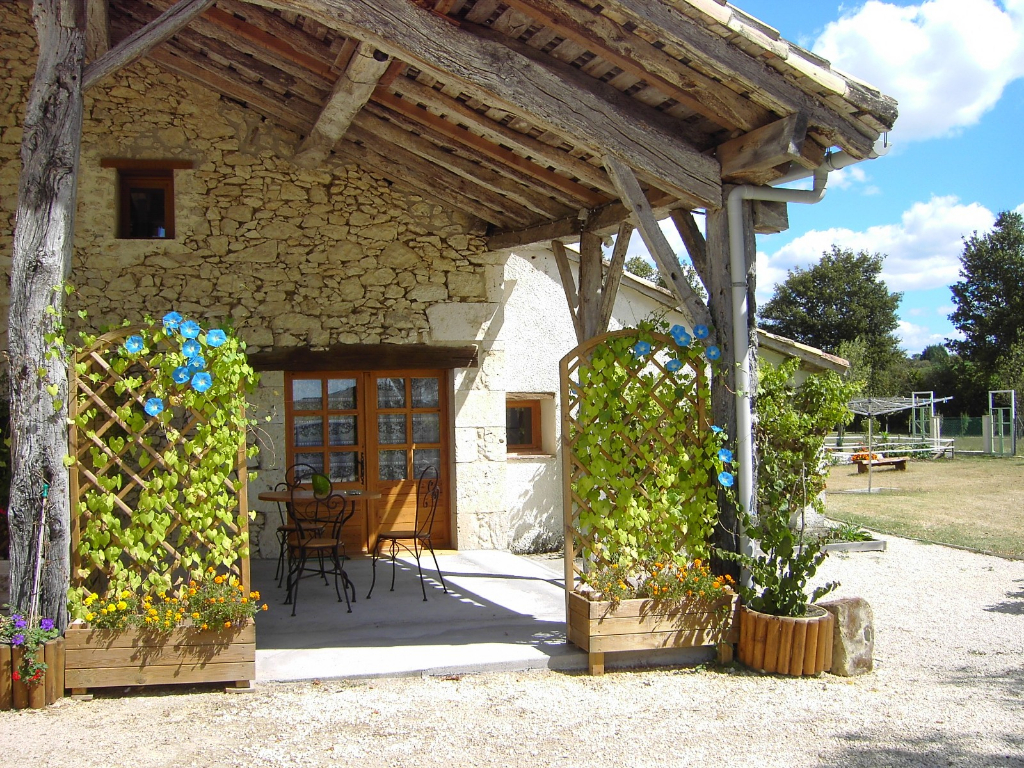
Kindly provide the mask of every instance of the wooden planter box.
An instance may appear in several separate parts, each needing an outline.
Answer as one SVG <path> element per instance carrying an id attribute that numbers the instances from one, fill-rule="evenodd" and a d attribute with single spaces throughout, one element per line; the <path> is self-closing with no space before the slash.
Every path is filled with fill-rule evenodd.
<path id="1" fill-rule="evenodd" d="M 36 653 L 37 660 L 45 662 L 47 666 L 42 681 L 31 685 L 22 680 L 14 681 L 11 673 L 21 665 L 23 658 L 21 648 L 8 645 L 0 645 L 0 711 L 29 708 L 39 709 L 53 703 L 64 695 L 64 641 L 62 637 L 46 642 Z"/>
<path id="2" fill-rule="evenodd" d="M 94 629 L 76 621 L 65 633 L 65 686 L 77 694 L 83 694 L 90 688 L 219 682 L 235 683 L 237 687 L 247 687 L 255 675 L 255 624 L 251 621 L 239 628 L 205 631 L 190 627 L 183 627 L 164 632 L 140 629 L 114 630 Z"/>
<path id="3" fill-rule="evenodd" d="M 809 605 L 807 616 L 795 618 L 774 616 L 754 611 L 745 606 L 740 609 L 740 633 L 738 656 L 740 662 L 754 669 L 771 673 L 798 676 L 818 675 L 831 668 L 832 660 L 834 616 L 818 606 Z"/>
<path id="4" fill-rule="evenodd" d="M 736 642 L 735 617 L 739 598 L 734 593 L 712 601 L 634 599 L 624 600 L 615 605 L 608 601 L 591 601 L 576 593 L 570 593 L 568 609 L 568 639 L 589 654 L 590 674 L 602 674 L 604 670 L 604 654 L 610 652 L 692 647 L 723 644 Z"/>

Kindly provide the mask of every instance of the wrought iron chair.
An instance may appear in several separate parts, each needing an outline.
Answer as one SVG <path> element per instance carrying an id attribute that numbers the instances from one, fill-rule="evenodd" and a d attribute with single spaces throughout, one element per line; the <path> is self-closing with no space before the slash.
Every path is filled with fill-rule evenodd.
<path id="1" fill-rule="evenodd" d="M 277 502 L 280 519 L 276 532 L 279 543 L 279 555 L 275 572 L 275 577 L 278 587 L 282 586 L 285 576 L 290 568 L 288 560 L 288 539 L 296 533 L 296 526 L 292 520 L 294 507 L 290 502 Z M 303 463 L 297 463 L 290 466 L 285 473 L 285 480 L 277 484 L 273 490 L 290 492 L 299 487 L 309 478 L 317 473 L 316 469 L 311 465 Z"/>
<path id="2" fill-rule="evenodd" d="M 416 515 L 413 530 L 394 530 L 380 533 L 378 537 L 372 553 L 372 563 L 373 577 L 370 590 L 366 599 L 370 599 L 375 583 L 377 561 L 380 559 L 382 546 L 387 542 L 392 564 L 392 581 L 390 591 L 394 591 L 396 567 L 396 556 L 399 549 L 404 549 L 415 556 L 424 601 L 427 601 L 424 579 L 420 560 L 424 549 L 428 549 L 433 559 L 444 593 L 448 592 L 431 541 L 431 530 L 437 512 L 441 491 L 437 468 L 429 465 L 422 471 L 418 480 Z"/>
<path id="3" fill-rule="evenodd" d="M 289 563 L 286 604 L 292 604 L 292 616 L 296 616 L 296 610 L 299 585 L 302 579 L 314 575 L 320 575 L 328 583 L 328 576 L 333 575 L 338 602 L 345 600 L 348 612 L 352 612 L 351 603 L 356 601 L 355 588 L 344 568 L 347 557 L 341 536 L 344 525 L 354 514 L 354 504 L 342 495 L 333 492 L 330 481 L 325 475 L 314 473 L 310 478 L 314 497 L 312 517 L 304 519 L 300 514 L 293 515 L 295 531 L 287 546 Z M 317 566 L 310 568 L 306 566 L 311 556 L 316 558 Z M 297 486 L 292 489 L 293 495 L 298 490 Z M 328 558 L 332 567 L 326 567 Z"/>

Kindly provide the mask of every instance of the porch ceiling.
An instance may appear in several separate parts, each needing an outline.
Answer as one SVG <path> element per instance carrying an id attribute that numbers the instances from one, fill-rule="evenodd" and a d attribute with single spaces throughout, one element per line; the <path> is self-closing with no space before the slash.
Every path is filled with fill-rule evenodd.
<path id="1" fill-rule="evenodd" d="M 590 228 L 613 226 L 627 214 L 603 165 L 608 154 L 633 167 L 655 209 L 720 207 L 724 167 L 726 181 L 764 183 L 788 171 L 792 163 L 815 168 L 833 145 L 861 158 L 896 119 L 896 102 L 786 41 L 774 30 L 720 0 L 406 0 L 217 0 L 203 15 L 148 55 L 160 67 L 196 82 L 296 133 L 296 161 L 324 165 L 353 161 L 404 186 L 488 222 L 495 247 L 549 239 L 580 231 L 580 212 Z M 173 5 L 173 0 L 109 0 L 110 35 L 114 44 Z M 762 151 L 792 126 L 794 114 L 807 129 L 783 156 Z"/>

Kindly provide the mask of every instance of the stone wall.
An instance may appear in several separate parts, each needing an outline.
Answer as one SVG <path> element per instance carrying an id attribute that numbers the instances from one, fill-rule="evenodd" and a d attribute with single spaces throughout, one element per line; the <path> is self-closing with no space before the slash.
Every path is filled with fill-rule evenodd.
<path id="1" fill-rule="evenodd" d="M 86 96 L 72 283 L 77 287 L 69 308 L 87 310 L 90 328 L 177 310 L 202 321 L 224 323 L 229 317 L 252 351 L 273 347 L 323 347 L 333 343 L 413 343 L 461 344 L 482 340 L 481 369 L 457 374 L 455 397 L 456 429 L 480 430 L 478 444 L 457 442 L 459 546 L 502 546 L 503 533 L 489 528 L 500 520 L 502 495 L 485 491 L 504 472 L 487 430 L 504 426 L 504 410 L 485 389 L 487 377 L 504 363 L 486 335 L 501 296 L 503 260 L 486 252 L 481 222 L 461 212 L 448 210 L 355 165 L 338 164 L 309 172 L 288 162 L 301 137 L 268 124 L 254 112 L 143 61 L 103 81 Z M 20 125 L 37 54 L 26 1 L 0 4 L 0 155 L 0 273 L 9 276 L 19 171 Z M 175 240 L 123 240 L 116 237 L 117 170 L 99 167 L 101 158 L 188 160 L 193 169 L 175 171 Z M 279 481 L 284 464 L 283 374 L 265 374 L 256 399 L 260 412 L 271 416 L 262 439 L 267 444 L 250 497 Z M 0 332 L 6 340 L 7 292 L 0 294 Z M 264 554 L 274 538 L 270 530 L 261 536 Z"/>

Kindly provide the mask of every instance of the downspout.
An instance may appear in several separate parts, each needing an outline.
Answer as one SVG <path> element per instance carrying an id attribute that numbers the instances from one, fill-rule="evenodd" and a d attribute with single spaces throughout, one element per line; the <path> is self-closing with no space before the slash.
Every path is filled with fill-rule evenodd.
<path id="1" fill-rule="evenodd" d="M 749 318 L 747 268 L 744 249 L 743 202 L 747 200 L 757 200 L 811 204 L 819 203 L 824 197 L 829 173 L 862 161 L 842 151 L 826 157 L 825 162 L 814 170 L 801 169 L 775 180 L 772 186 L 743 185 L 735 187 L 727 198 L 727 212 L 730 247 L 730 266 L 732 278 L 733 336 L 735 359 L 739 364 L 736 386 L 737 424 L 737 445 L 739 500 L 742 509 L 750 511 L 753 498 L 753 443 L 749 348 Z M 813 176 L 814 184 L 811 190 L 778 189 L 774 187 Z M 891 147 L 884 136 L 875 145 L 874 150 L 865 159 L 874 159 L 886 155 Z M 752 544 L 740 529 L 740 548 L 742 553 L 753 554 Z"/>

